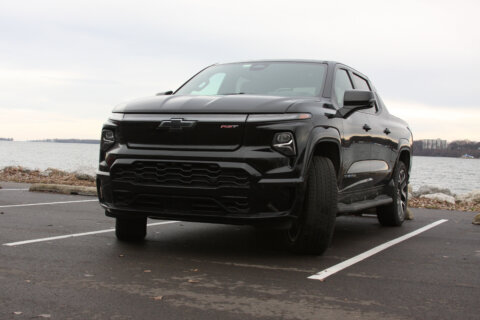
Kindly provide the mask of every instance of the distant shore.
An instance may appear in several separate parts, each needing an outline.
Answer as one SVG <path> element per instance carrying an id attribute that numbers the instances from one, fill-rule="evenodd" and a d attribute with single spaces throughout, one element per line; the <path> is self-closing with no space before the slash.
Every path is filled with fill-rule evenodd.
<path id="1" fill-rule="evenodd" d="M 421 141 L 414 141 L 413 146 L 413 156 L 432 157 L 460 158 L 473 159 L 480 159 L 480 142 L 473 142 L 465 140 L 466 141 L 455 141 L 449 144 L 449 149 L 422 149 L 421 145 Z M 78 139 L 74 138 L 64 139 L 59 139 L 55 138 L 51 139 L 25 140 L 27 141 L 14 140 L 13 138 L 4 138 L 0 137 L 0 142 L 32 142 L 55 143 L 89 144 L 100 144 L 100 140 L 96 139 Z"/>
<path id="2" fill-rule="evenodd" d="M 43 171 L 39 170 L 33 170 L 18 166 L 5 167 L 7 168 L 0 169 L 0 181 L 25 183 L 34 184 L 38 183 L 47 184 L 55 184 L 77 186 L 95 187 L 95 177 L 84 173 L 72 172 L 68 172 L 51 168 Z M 421 197 L 415 197 L 411 196 L 408 205 L 412 208 L 421 208 L 436 209 L 451 210 L 469 212 L 480 212 L 480 201 L 455 201 L 454 203 Z"/>
<path id="3" fill-rule="evenodd" d="M 413 141 L 413 155 L 416 156 L 441 157 L 464 158 L 472 159 L 476 159 L 480 158 L 480 142 L 465 140 L 458 140 L 447 143 L 443 146 L 431 146 L 428 148 L 424 148 L 424 141 L 420 140 Z"/>

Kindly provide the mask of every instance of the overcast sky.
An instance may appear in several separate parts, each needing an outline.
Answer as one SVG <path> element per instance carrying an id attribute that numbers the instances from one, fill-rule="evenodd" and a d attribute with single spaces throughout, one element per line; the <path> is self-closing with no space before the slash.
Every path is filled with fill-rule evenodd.
<path id="1" fill-rule="evenodd" d="M 250 1 L 199 1 L 189 0 L 161 1 L 25 1 L 17 0 L 0 2 L 0 137 L 12 137 L 17 140 L 52 138 L 85 138 L 98 139 L 101 125 L 115 105 L 128 100 L 176 88 L 200 69 L 212 63 L 254 59 L 320 59 L 340 61 L 361 71 L 373 81 L 391 113 L 400 116 L 410 123 L 416 139 L 431 138 L 480 140 L 480 18 L 480 1 L 421 1 L 302 1 Z"/>

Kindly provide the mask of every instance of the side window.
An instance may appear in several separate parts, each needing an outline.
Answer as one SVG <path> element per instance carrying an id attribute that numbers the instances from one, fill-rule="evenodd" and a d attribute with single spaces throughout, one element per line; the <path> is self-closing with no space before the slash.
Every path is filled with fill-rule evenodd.
<path id="1" fill-rule="evenodd" d="M 363 78 L 355 74 L 353 74 L 353 81 L 356 89 L 361 90 L 371 91 L 371 89 L 367 81 Z M 375 104 L 374 108 L 368 109 L 361 111 L 361 112 L 369 114 L 374 114 L 378 112 L 378 106 Z"/>
<path id="2" fill-rule="evenodd" d="M 356 89 L 362 90 L 371 91 L 367 81 L 361 77 L 355 74 L 353 74 L 353 81 Z"/>
<path id="3" fill-rule="evenodd" d="M 336 73 L 334 84 L 334 92 L 339 106 L 343 106 L 344 92 L 347 90 L 352 90 L 353 88 L 350 78 L 346 70 L 342 69 L 338 69 Z"/>

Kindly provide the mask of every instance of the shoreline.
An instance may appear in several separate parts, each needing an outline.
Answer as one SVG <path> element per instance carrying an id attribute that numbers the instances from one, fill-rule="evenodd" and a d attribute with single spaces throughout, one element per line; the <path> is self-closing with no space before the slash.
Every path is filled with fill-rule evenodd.
<path id="1" fill-rule="evenodd" d="M 90 187 L 95 187 L 95 177 L 88 174 L 77 172 L 68 172 L 57 169 L 51 168 L 44 170 L 34 169 L 34 170 L 19 166 L 11 166 L 0 169 L 0 181 L 26 183 L 34 184 L 38 183 L 47 184 L 57 184 Z"/>
<path id="2" fill-rule="evenodd" d="M 68 172 L 52 168 L 49 168 L 43 171 L 37 169 L 33 170 L 18 166 L 11 166 L 0 169 L 0 182 L 14 182 L 34 184 L 55 185 L 82 187 L 96 187 L 95 176 L 83 173 L 75 172 Z M 408 204 L 409 208 L 417 208 L 438 209 L 454 211 L 471 212 L 480 212 L 480 200 L 478 196 L 471 199 L 449 201 L 443 201 L 436 199 L 427 198 L 420 196 L 415 197 L 410 194 Z M 55 192 L 55 188 L 47 188 L 43 191 L 48 192 Z M 437 192 L 433 192 L 426 195 L 440 194 Z"/>

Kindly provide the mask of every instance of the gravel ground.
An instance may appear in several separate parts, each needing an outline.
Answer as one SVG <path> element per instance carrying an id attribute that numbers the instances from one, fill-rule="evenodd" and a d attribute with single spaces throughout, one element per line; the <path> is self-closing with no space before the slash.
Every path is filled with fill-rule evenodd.
<path id="1" fill-rule="evenodd" d="M 457 201 L 454 205 L 447 202 L 438 201 L 425 198 L 410 198 L 409 201 L 409 207 L 416 208 L 438 209 L 447 210 L 461 211 L 466 212 L 480 212 L 480 203 L 471 202 L 467 202 Z"/>

